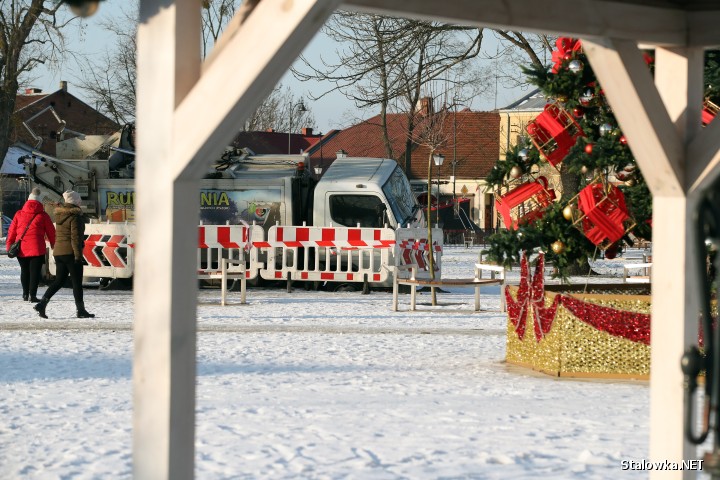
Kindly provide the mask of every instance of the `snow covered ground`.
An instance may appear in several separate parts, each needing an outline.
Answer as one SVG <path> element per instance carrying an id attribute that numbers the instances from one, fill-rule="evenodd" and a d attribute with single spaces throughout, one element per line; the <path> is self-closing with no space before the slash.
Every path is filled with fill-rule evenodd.
<path id="1" fill-rule="evenodd" d="M 449 313 L 459 308 L 472 309 L 472 288 L 441 295 L 438 312 L 391 312 L 391 293 L 358 294 L 254 289 L 248 293 L 249 305 L 219 306 L 220 290 L 200 290 L 196 430 L 196 477 L 200 479 L 470 479 L 573 478 L 592 479 L 647 478 L 647 472 L 622 470 L 621 461 L 648 459 L 649 388 L 647 382 L 561 380 L 505 365 L 505 316 L 497 311 Z M 39 319 L 29 303 L 22 301 L 17 262 L 0 255 L 0 479 L 102 479 L 131 477 L 131 377 L 133 305 L 131 292 L 86 290 L 86 307 L 98 316 L 90 321 L 76 319 L 70 289 L 62 289 L 48 306 L 49 320 Z M 450 247 L 443 258 L 446 276 L 470 276 L 479 250 Z M 482 309 L 499 309 L 499 286 L 483 290 Z M 600 264 L 605 274 L 620 276 L 622 260 Z M 239 302 L 239 293 L 231 293 L 231 302 Z"/>

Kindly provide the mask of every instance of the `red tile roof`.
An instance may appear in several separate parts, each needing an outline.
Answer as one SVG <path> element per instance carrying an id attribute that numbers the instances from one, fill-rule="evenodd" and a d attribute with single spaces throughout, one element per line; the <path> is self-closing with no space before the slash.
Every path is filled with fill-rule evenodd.
<path id="1" fill-rule="evenodd" d="M 476 112 L 466 110 L 458 112 L 449 112 L 442 126 L 445 142 L 437 152 L 445 155 L 445 161 L 439 172 L 444 176 L 452 175 L 452 160 L 456 160 L 455 175 L 459 177 L 477 179 L 486 177 L 498 159 L 499 145 L 499 127 L 500 117 L 497 112 Z M 380 115 L 341 131 L 331 131 L 309 150 L 312 164 L 318 162 L 325 166 L 336 158 L 336 152 L 342 149 L 350 156 L 367 157 L 387 157 L 380 126 Z M 392 156 L 404 167 L 407 116 L 403 114 L 390 114 L 387 119 L 389 136 L 392 147 Z M 413 143 L 409 178 L 426 178 L 429 149 Z"/>
<path id="2" fill-rule="evenodd" d="M 232 145 L 238 148 L 248 148 L 256 154 L 288 154 L 288 133 L 278 132 L 270 131 L 272 132 L 240 132 L 236 137 Z M 321 135 L 312 135 L 290 134 L 290 153 L 296 154 L 309 149 L 321 139 Z"/>
<path id="3" fill-rule="evenodd" d="M 11 143 L 20 142 L 34 146 L 37 142 L 21 123 L 26 122 L 33 132 L 43 140 L 39 150 L 50 155 L 56 155 L 56 142 L 55 133 L 61 126 L 57 119 L 49 109 L 50 106 L 60 119 L 66 122 L 66 130 L 90 135 L 103 134 L 110 134 L 119 130 L 120 126 L 64 89 L 60 89 L 48 94 L 39 94 L 35 93 L 16 96 L 16 105 L 14 115 L 14 127 L 9 134 Z"/>
<path id="4" fill-rule="evenodd" d="M 31 104 L 48 96 L 48 94 L 42 93 L 43 94 L 20 95 L 16 95 L 15 104 L 15 111 L 21 110 Z"/>

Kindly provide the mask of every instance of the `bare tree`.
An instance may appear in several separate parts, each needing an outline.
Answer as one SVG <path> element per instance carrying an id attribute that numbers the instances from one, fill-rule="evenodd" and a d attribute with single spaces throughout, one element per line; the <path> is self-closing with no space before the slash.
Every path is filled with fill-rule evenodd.
<path id="1" fill-rule="evenodd" d="M 112 19 L 102 22 L 101 26 L 116 37 L 115 50 L 107 51 L 99 62 L 88 59 L 81 63 L 82 78 L 76 78 L 81 88 L 85 91 L 90 103 L 95 105 L 96 109 L 111 117 L 116 123 L 123 124 L 133 121 L 135 117 L 137 76 L 136 67 L 137 2 L 131 2 L 132 10 L 121 10 L 121 14 Z"/>
<path id="2" fill-rule="evenodd" d="M 15 109 L 16 97 L 22 79 L 38 65 L 57 61 L 65 52 L 65 43 L 61 31 L 72 19 L 65 21 L 58 18 L 57 13 L 61 3 L 49 0 L 1 0 L 0 5 L 0 160 L 5 158 L 9 145 L 12 126 L 11 121 Z"/>
<path id="3" fill-rule="evenodd" d="M 82 68 L 83 77 L 77 80 L 92 104 L 119 123 L 127 123 L 134 120 L 136 104 L 136 66 L 137 0 L 129 3 L 129 9 L 123 10 L 122 15 L 104 23 L 103 27 L 113 34 L 117 39 L 114 50 L 105 53 L 100 61 L 86 60 Z M 280 85 L 274 89 L 243 126 L 244 131 L 257 131 L 272 128 L 278 131 L 287 131 L 292 127 L 295 132 L 304 127 L 315 127 L 315 118 L 309 110 L 303 111 L 292 107 L 298 104 L 289 88 L 285 89 Z M 239 0 L 203 0 L 202 31 L 202 54 L 206 57 L 210 50 L 217 42 L 222 32 L 238 9 Z"/>
<path id="4" fill-rule="evenodd" d="M 451 112 L 447 107 L 423 117 L 418 121 L 417 125 L 409 138 L 411 142 L 417 145 L 426 147 L 428 151 L 427 196 L 427 235 L 429 248 L 428 261 L 428 265 L 431 279 L 435 279 L 435 270 L 431 215 L 432 203 L 431 197 L 432 187 L 432 175 L 434 160 L 437 151 L 448 143 L 449 137 L 449 130 L 445 127 Z M 437 304 L 435 288 L 431 288 L 431 296 L 432 306 Z"/>
<path id="5" fill-rule="evenodd" d="M 537 67 L 547 66 L 557 37 L 541 34 L 531 34 L 518 31 L 512 31 L 496 29 L 492 31 L 498 40 L 498 47 L 495 53 L 487 54 L 486 58 L 496 61 L 493 68 L 496 78 L 505 86 L 511 88 L 530 85 L 525 76 L 520 74 L 522 68 L 530 64 Z"/>
<path id="6" fill-rule="evenodd" d="M 244 124 L 244 131 L 264 131 L 270 129 L 292 133 L 298 133 L 301 128 L 308 127 L 315 128 L 315 118 L 309 107 L 304 103 L 302 98 L 296 98 L 289 87 L 278 84 Z M 306 108 L 302 112 L 299 107 L 300 103 Z"/>
<path id="7" fill-rule="evenodd" d="M 209 51 L 217 42 L 222 32 L 235 14 L 237 6 L 240 2 L 237 0 L 202 0 L 203 11 L 202 20 L 202 54 L 203 58 L 207 57 Z"/>
<path id="8" fill-rule="evenodd" d="M 329 61 L 322 57 L 318 63 L 301 56 L 303 67 L 293 69 L 294 76 L 302 81 L 312 80 L 331 83 L 332 87 L 314 98 L 320 98 L 336 90 L 354 102 L 359 109 L 379 107 L 381 127 L 386 154 L 390 158 L 396 158 L 388 132 L 387 115 L 397 108 L 399 99 L 406 98 L 411 107 L 407 132 L 411 133 L 414 126 L 412 112 L 424 86 L 431 82 L 444 77 L 464 62 L 479 55 L 483 30 L 472 27 L 453 26 L 429 22 L 340 11 L 333 15 L 324 28 L 324 32 L 340 46 L 334 52 L 335 59 Z M 406 170 L 409 170 L 411 150 L 409 142 L 406 146 Z"/>

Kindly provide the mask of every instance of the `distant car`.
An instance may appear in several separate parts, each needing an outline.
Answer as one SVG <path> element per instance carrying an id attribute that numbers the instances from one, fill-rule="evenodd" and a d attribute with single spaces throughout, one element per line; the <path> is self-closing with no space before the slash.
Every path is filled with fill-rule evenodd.
<path id="1" fill-rule="evenodd" d="M 2 237 L 7 237 L 10 224 L 12 220 L 11 218 L 5 215 L 2 215 Z"/>

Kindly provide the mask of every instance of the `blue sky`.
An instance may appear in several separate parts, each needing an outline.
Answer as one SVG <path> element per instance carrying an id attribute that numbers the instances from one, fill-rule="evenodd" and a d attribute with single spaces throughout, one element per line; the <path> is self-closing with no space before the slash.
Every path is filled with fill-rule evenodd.
<path id="1" fill-rule="evenodd" d="M 289 86 L 296 97 L 304 96 L 306 105 L 311 109 L 316 119 L 318 130 L 323 133 L 334 128 L 343 128 L 347 126 L 350 118 L 368 118 L 378 112 L 368 111 L 357 113 L 353 104 L 339 93 L 334 93 L 315 101 L 306 100 L 309 91 L 317 95 L 327 89 L 327 85 L 298 82 L 289 72 L 282 79 L 283 85 Z M 87 56 L 101 56 L 105 50 L 111 48 L 114 37 L 100 27 L 101 20 L 112 18 L 126 4 L 122 1 L 103 1 L 97 14 L 87 20 L 85 34 L 81 35 L 73 30 L 67 33 L 68 44 L 71 50 L 80 52 Z M 37 71 L 38 78 L 30 86 L 37 87 L 49 92 L 57 90 L 62 79 L 68 81 L 70 92 L 84 100 L 84 94 L 77 84 L 77 77 L 80 76 L 76 62 L 67 59 L 56 72 L 43 68 Z M 492 110 L 496 105 L 500 108 L 520 98 L 525 92 L 518 90 L 510 90 L 498 85 L 497 99 L 492 94 L 486 98 L 477 100 L 470 106 L 474 110 Z M 320 32 L 305 49 L 304 54 L 311 59 L 318 58 L 321 53 L 326 54 L 335 50 L 335 44 Z M 494 48 L 494 38 L 490 35 L 485 35 L 484 48 Z"/>

